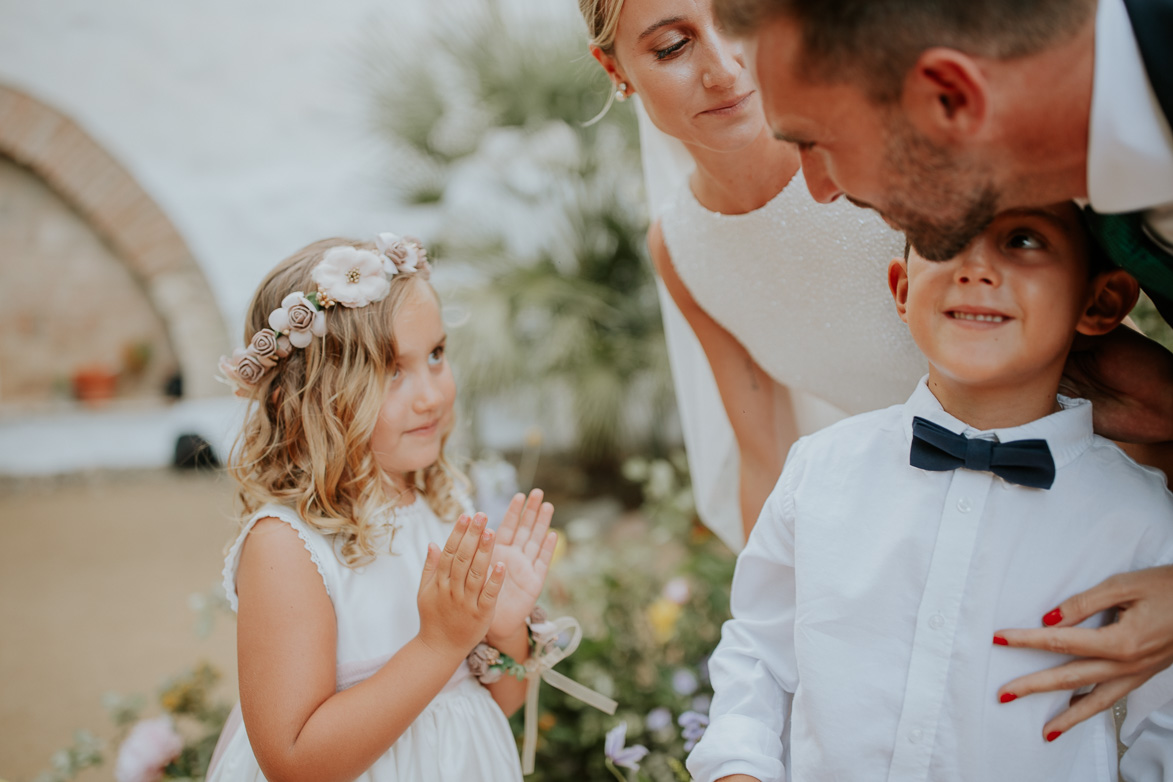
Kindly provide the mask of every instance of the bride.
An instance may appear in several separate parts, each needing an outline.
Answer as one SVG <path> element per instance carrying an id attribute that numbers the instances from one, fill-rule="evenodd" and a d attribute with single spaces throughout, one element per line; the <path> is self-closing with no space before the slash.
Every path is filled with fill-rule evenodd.
<path id="1" fill-rule="evenodd" d="M 641 139 L 655 219 L 648 237 L 652 258 L 667 292 L 690 328 L 668 319 L 666 326 L 698 509 L 703 521 L 737 551 L 780 474 L 786 453 L 797 437 L 845 416 L 904 402 L 927 367 L 892 305 L 887 283 L 887 263 L 904 252 L 904 238 L 872 213 L 843 201 L 820 205 L 808 193 L 794 146 L 773 139 L 763 120 L 759 98 L 737 46 L 719 36 L 708 0 L 579 0 L 592 35 L 591 51 L 615 83 L 615 99 L 642 96 Z M 689 340 L 689 329 L 703 351 L 703 358 Z M 674 174 L 693 168 L 687 178 Z"/>
<path id="2" fill-rule="evenodd" d="M 709 0 L 578 0 L 591 38 L 591 52 L 614 82 L 614 100 L 641 96 L 641 140 L 654 221 L 648 237 L 651 254 L 673 307 L 664 301 L 664 316 L 698 510 L 704 522 L 738 551 L 781 471 L 786 452 L 798 436 L 850 414 L 904 401 L 924 371 L 923 361 L 891 307 L 884 274 L 889 260 L 904 251 L 904 241 L 873 214 L 843 201 L 817 205 L 805 186 L 796 148 L 771 138 L 738 45 L 720 36 Z M 1015 644 L 1070 653 L 1078 659 L 1010 683 L 1019 694 L 1096 684 L 1097 688 L 1054 720 L 1063 730 L 1107 707 L 1169 664 L 1173 647 L 1173 613 L 1167 610 L 1165 567 L 1116 577 L 1061 604 L 1064 619 L 1057 628 L 1007 631 Z M 1117 622 L 1095 631 L 1064 626 L 1112 605 L 1126 607 Z"/>

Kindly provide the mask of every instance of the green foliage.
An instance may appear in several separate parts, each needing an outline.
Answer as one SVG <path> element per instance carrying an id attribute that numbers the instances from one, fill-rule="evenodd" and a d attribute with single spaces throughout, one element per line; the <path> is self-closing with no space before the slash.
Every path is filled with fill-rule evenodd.
<path id="1" fill-rule="evenodd" d="M 1142 293 L 1140 300 L 1131 314 L 1131 316 L 1143 333 L 1173 351 L 1173 328 L 1163 319 L 1150 299 Z"/>
<path id="2" fill-rule="evenodd" d="M 671 460 L 629 460 L 624 472 L 644 485 L 643 521 L 612 527 L 605 535 L 591 525 L 581 529 L 575 521 L 567 530 L 568 544 L 551 571 L 547 592 L 550 615 L 576 615 L 585 630 L 580 649 L 557 666 L 558 671 L 619 701 L 621 707 L 614 717 L 607 716 L 550 687 L 543 686 L 540 696 L 540 737 L 535 774 L 526 780 L 613 780 L 603 754 L 605 733 L 623 720 L 628 724 L 627 745 L 642 744 L 651 750 L 636 772 L 627 772 L 628 777 L 665 782 L 689 779 L 681 764 L 686 754 L 677 719 L 687 710 L 706 712 L 710 691 L 704 664 L 718 640 L 721 623 L 728 618 L 728 597 L 735 557 L 696 520 L 682 454 Z M 649 714 L 662 709 L 658 715 L 661 725 L 649 724 Z M 514 716 L 515 728 L 520 734 L 521 714 Z"/>
<path id="3" fill-rule="evenodd" d="M 434 259 L 471 270 L 467 282 L 445 296 L 468 316 L 466 328 L 454 328 L 450 349 L 465 400 L 474 412 L 478 398 L 513 398 L 520 388 L 528 394 L 519 402 L 540 408 L 554 398 L 570 396 L 580 458 L 591 464 L 616 466 L 619 455 L 628 449 L 663 450 L 658 437 L 672 412 L 672 393 L 654 279 L 645 248 L 646 227 L 634 117 L 629 107 L 618 107 L 597 125 L 582 126 L 604 103 L 611 87 L 601 69 L 588 56 L 580 21 L 547 9 L 518 14 L 498 1 L 450 12 L 442 2 L 428 31 L 398 38 L 399 46 L 372 46 L 368 58 L 377 128 L 393 149 L 392 184 L 408 202 L 437 204 L 442 223 L 430 242 Z"/>

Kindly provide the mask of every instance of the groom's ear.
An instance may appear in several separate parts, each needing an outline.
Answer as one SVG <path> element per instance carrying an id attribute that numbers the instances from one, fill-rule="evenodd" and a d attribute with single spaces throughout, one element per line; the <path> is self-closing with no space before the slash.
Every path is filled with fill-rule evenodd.
<path id="1" fill-rule="evenodd" d="M 909 122 L 924 135 L 939 143 L 955 143 L 974 137 L 983 130 L 989 115 L 990 86 L 978 62 L 964 52 L 944 47 L 934 47 L 924 51 L 906 75 L 899 102 Z"/>
<path id="2" fill-rule="evenodd" d="M 890 263 L 888 269 L 888 279 L 889 287 L 895 302 L 898 315 L 902 321 L 907 322 L 908 273 L 906 260 L 902 258 L 894 258 Z"/>

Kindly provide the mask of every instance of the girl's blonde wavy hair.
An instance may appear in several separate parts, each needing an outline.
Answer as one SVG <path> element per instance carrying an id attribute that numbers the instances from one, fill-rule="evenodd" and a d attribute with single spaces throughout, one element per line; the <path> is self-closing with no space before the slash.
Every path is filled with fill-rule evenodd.
<path id="1" fill-rule="evenodd" d="M 579 9 L 582 16 L 587 25 L 590 43 L 598 47 L 605 52 L 610 53 L 614 46 L 619 19 L 623 4 L 623 0 L 579 0 Z"/>
<path id="2" fill-rule="evenodd" d="M 397 351 L 392 322 L 402 303 L 416 286 L 424 286 L 435 296 L 435 290 L 418 273 L 400 273 L 391 278 L 389 294 L 382 300 L 357 309 L 338 305 L 327 310 L 327 335 L 279 360 L 251 390 L 250 408 L 234 449 L 229 471 L 237 482 L 242 524 L 268 502 L 295 507 L 302 518 L 325 534 L 340 536 L 340 557 L 350 568 L 369 562 L 376 556 L 376 527 L 370 522 L 392 506 L 397 498 L 388 495 L 386 480 L 369 447 Z M 330 238 L 309 245 L 280 263 L 261 283 L 249 307 L 244 334 L 246 346 L 257 331 L 268 327 L 268 316 L 290 292 L 317 290 L 310 273 L 329 248 L 342 245 L 374 251 L 373 243 Z M 407 476 L 407 485 L 419 492 L 440 519 L 451 522 L 464 509 L 455 491 L 468 489 L 468 481 L 443 457 L 448 434 L 444 434 L 439 461 Z"/>

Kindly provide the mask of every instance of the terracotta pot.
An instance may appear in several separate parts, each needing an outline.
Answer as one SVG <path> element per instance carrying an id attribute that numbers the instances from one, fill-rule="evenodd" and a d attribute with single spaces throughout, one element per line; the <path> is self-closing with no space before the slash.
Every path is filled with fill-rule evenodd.
<path id="1" fill-rule="evenodd" d="M 74 395 L 78 400 L 89 403 L 96 403 L 111 399 L 116 395 L 118 379 L 118 373 L 103 366 L 94 365 L 79 368 L 73 373 L 72 382 Z"/>

